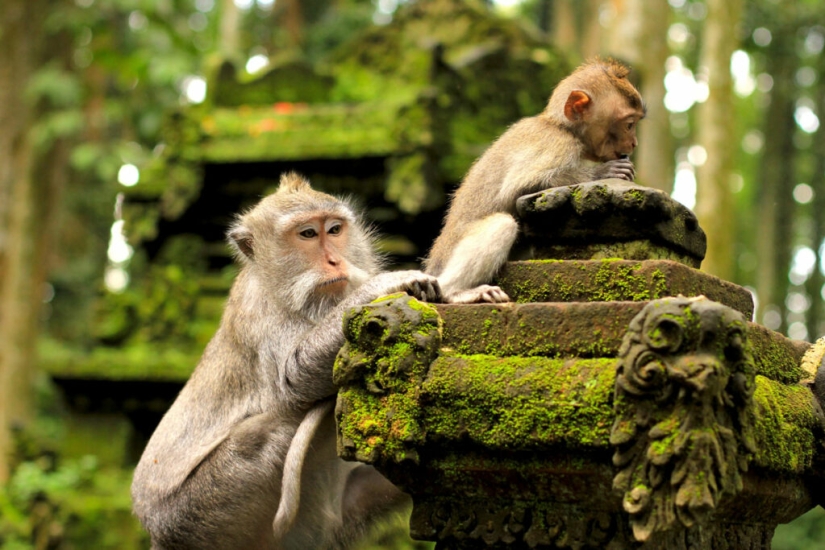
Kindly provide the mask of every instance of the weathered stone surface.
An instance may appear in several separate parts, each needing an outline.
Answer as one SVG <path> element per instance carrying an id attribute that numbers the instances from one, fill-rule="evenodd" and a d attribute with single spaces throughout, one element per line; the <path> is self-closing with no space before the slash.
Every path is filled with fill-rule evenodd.
<path id="1" fill-rule="evenodd" d="M 612 179 L 554 188 L 519 198 L 517 208 L 521 220 L 526 243 L 534 249 L 534 258 L 581 259 L 588 253 L 603 257 L 602 245 L 613 246 L 617 243 L 638 243 L 624 249 L 630 251 L 634 259 L 661 258 L 676 259 L 693 267 L 699 267 L 706 250 L 706 238 L 694 214 L 663 191 L 639 186 L 622 180 Z M 644 242 L 650 242 L 650 248 L 645 250 Z"/>
<path id="2" fill-rule="evenodd" d="M 521 303 L 540 302 L 644 301 L 679 295 L 691 297 L 703 295 L 710 299 L 736 309 L 750 319 L 753 314 L 753 300 L 749 291 L 742 287 L 670 260 L 653 260 L 637 261 L 611 259 L 607 260 L 538 260 L 507 262 L 495 281 L 513 300 Z"/>
<path id="3" fill-rule="evenodd" d="M 656 302 L 614 302 L 429 306 L 402 295 L 352 310 L 345 324 L 348 343 L 336 362 L 335 379 L 341 385 L 337 411 L 340 455 L 372 464 L 414 498 L 411 533 L 446 549 L 609 548 L 668 549 L 768 549 L 775 524 L 792 520 L 813 505 L 818 460 L 823 460 L 816 434 L 821 433 L 822 413 L 807 386 L 795 383 L 806 375 L 798 365 L 808 346 L 744 321 L 740 314 L 704 299 L 675 298 Z M 649 487 L 659 515 L 644 544 L 637 541 L 621 497 L 643 487 Z M 620 340 L 640 341 L 628 344 L 623 360 L 635 357 L 634 382 L 623 384 L 623 396 L 614 399 Z M 622 456 L 618 469 L 610 464 L 610 429 L 616 423 L 637 428 L 627 441 L 614 441 Z M 658 365 L 668 373 L 666 381 L 634 394 Z M 630 482 L 613 491 L 613 476 L 628 471 Z M 628 336 L 628 326 L 644 307 L 659 313 L 641 315 Z M 634 521 L 645 530 L 650 516 L 636 512 Z M 675 316 L 667 309 L 673 304 L 691 304 Z M 711 313 L 692 310 L 695 303 L 706 304 Z M 749 362 L 748 345 L 753 355 L 772 358 Z M 613 429 L 619 440 L 634 431 Z M 753 455 L 748 473 L 743 470 L 749 453 Z M 640 471 L 650 479 L 635 484 Z M 667 497 L 655 497 L 664 486 Z"/>
<path id="4" fill-rule="evenodd" d="M 619 470 L 614 479 L 614 488 L 624 493 L 623 508 L 629 514 L 635 540 L 645 542 L 655 533 L 672 531 L 679 525 L 686 528 L 705 523 L 722 498 L 734 496 L 743 489 L 741 472 L 747 471 L 748 462 L 756 450 L 754 431 L 756 413 L 753 398 L 755 383 L 754 365 L 747 337 L 747 323 L 740 313 L 705 298 L 680 298 L 652 301 L 631 323 L 622 344 L 614 400 L 615 419 L 609 440 L 615 449 L 613 463 Z"/>
<path id="5" fill-rule="evenodd" d="M 501 357 L 512 356 L 580 357 L 584 358 L 615 357 L 629 322 L 644 306 L 643 302 L 625 302 L 603 303 L 586 303 L 508 304 L 463 306 L 438 304 L 436 307 L 445 322 L 442 346 L 450 352 L 466 355 L 483 354 Z"/>
<path id="6" fill-rule="evenodd" d="M 344 330 L 347 342 L 337 356 L 333 371 L 334 383 L 345 387 L 340 391 L 335 413 L 339 423 L 338 454 L 347 459 L 370 463 L 378 461 L 418 461 L 418 445 L 423 444 L 425 435 L 420 423 L 423 412 L 419 388 L 437 354 L 441 342 L 442 320 L 431 306 L 399 293 L 376 300 L 373 305 L 354 308 L 344 316 Z"/>
<path id="7" fill-rule="evenodd" d="M 648 302 L 580 302 L 562 303 L 555 302 L 542 304 L 534 303 L 522 304 L 512 303 L 493 305 L 458 305 L 438 304 L 434 306 L 444 321 L 442 345 L 442 353 L 465 355 L 486 355 L 498 357 L 521 356 L 600 358 L 598 357 L 616 357 L 630 322 Z M 756 373 L 782 384 L 796 384 L 806 376 L 800 365 L 809 343 L 790 339 L 755 323 L 748 323 L 749 340 L 753 351 Z"/>

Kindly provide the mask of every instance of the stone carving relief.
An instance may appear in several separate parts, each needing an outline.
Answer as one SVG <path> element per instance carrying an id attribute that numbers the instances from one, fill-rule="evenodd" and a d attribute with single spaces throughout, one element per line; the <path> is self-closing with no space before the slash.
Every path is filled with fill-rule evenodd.
<path id="1" fill-rule="evenodd" d="M 339 428 L 339 455 L 345 458 L 370 463 L 389 461 L 419 460 L 416 445 L 423 442 L 424 435 L 419 423 L 421 411 L 419 386 L 426 376 L 430 364 L 436 357 L 441 343 L 443 321 L 433 306 L 421 302 L 403 293 L 382 297 L 368 305 L 354 308 L 344 316 L 344 330 L 347 341 L 339 353 L 333 371 L 335 384 L 346 387 L 340 391 L 336 411 Z"/>
<path id="2" fill-rule="evenodd" d="M 538 549 L 549 548 L 560 549 L 571 548 L 607 548 L 617 532 L 616 515 L 585 510 L 570 506 L 542 504 L 521 504 L 510 501 L 500 502 L 457 501 L 453 499 L 436 499 L 416 504 L 411 521 L 412 530 L 415 536 L 443 541 L 452 541 L 451 548 L 478 548 L 480 543 L 485 547 L 506 547 Z"/>
<path id="3" fill-rule="evenodd" d="M 747 323 L 740 313 L 703 297 L 689 298 L 677 297 L 653 301 L 644 308 L 631 323 L 622 344 L 615 388 L 614 407 L 616 415 L 610 439 L 615 451 L 613 461 L 618 470 L 613 487 L 623 495 L 623 508 L 629 515 L 634 538 L 645 542 L 652 534 L 701 523 L 715 508 L 723 496 L 735 494 L 742 489 L 741 472 L 746 471 L 750 455 L 754 452 L 753 417 L 754 366 L 747 338 Z"/>

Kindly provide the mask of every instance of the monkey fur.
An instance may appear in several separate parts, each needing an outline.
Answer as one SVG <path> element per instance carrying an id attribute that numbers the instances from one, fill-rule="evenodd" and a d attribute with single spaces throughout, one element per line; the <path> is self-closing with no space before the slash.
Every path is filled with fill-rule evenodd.
<path id="1" fill-rule="evenodd" d="M 627 158 L 636 147 L 636 124 L 646 115 L 641 95 L 627 79 L 629 69 L 617 61 L 596 59 L 581 66 L 557 85 L 544 111 L 536 116 L 522 119 L 509 128 L 473 165 L 452 199 L 443 228 L 424 263 L 426 272 L 437 277 L 446 301 L 454 303 L 493 302 L 509 302 L 509 297 L 499 288 L 488 284 L 507 260 L 518 233 L 518 226 L 514 216 L 517 198 L 543 189 L 608 178 L 617 178 L 633 181 L 635 174 L 632 162 Z"/>
<path id="2" fill-rule="evenodd" d="M 406 496 L 370 467 L 344 461 L 336 455 L 333 399 L 332 363 L 343 342 L 342 317 L 344 310 L 399 290 L 430 301 L 440 298 L 436 279 L 417 271 L 379 273 L 382 265 L 374 251 L 374 237 L 346 202 L 312 189 L 306 180 L 293 173 L 282 176 L 279 188 L 238 219 L 227 234 L 241 268 L 231 290 L 220 325 L 193 374 L 153 434 L 136 469 L 132 486 L 133 510 L 151 536 L 153 549 L 301 549 L 347 548 L 368 523 L 367 518 L 397 506 Z"/>

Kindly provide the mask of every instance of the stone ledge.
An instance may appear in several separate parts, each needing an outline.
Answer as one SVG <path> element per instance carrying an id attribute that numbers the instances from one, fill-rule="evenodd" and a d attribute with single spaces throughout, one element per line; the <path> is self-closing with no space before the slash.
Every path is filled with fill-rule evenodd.
<path id="1" fill-rule="evenodd" d="M 742 313 L 750 320 L 753 315 L 753 300 L 750 292 L 742 287 L 671 260 L 639 260 L 606 259 L 602 260 L 535 260 L 507 262 L 495 281 L 514 301 L 522 303 L 537 302 L 596 302 L 619 301 L 647 301 L 680 294 L 689 297 L 704 295 L 709 299 L 726 305 Z"/>
<path id="2" fill-rule="evenodd" d="M 442 345 L 442 353 L 468 355 L 482 354 L 499 357 L 521 356 L 528 357 L 575 357 L 585 358 L 616 357 L 630 322 L 642 309 L 648 301 L 633 302 L 591 302 L 478 305 L 433 304 L 444 321 Z M 806 375 L 800 365 L 803 357 L 811 343 L 793 340 L 755 323 L 748 323 L 750 344 L 753 350 L 756 373 L 786 384 L 796 384 Z"/>

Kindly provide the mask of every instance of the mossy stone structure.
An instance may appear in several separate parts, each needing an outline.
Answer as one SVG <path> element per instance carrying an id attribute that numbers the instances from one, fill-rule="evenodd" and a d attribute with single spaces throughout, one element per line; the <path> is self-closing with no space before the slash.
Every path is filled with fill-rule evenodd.
<path id="1" fill-rule="evenodd" d="M 661 192 L 610 180 L 545 191 L 519 200 L 525 248 L 537 257 L 507 264 L 498 281 L 515 302 L 495 305 L 428 305 L 401 294 L 352 310 L 345 319 L 347 342 L 337 358 L 334 375 L 340 387 L 337 410 L 340 456 L 373 465 L 413 497 L 412 537 L 436 542 L 439 550 L 502 548 L 626 549 L 769 549 L 776 524 L 789 522 L 821 501 L 822 409 L 811 388 L 825 352 L 825 341 L 816 345 L 792 340 L 751 322 L 753 303 L 747 290 L 697 270 L 705 249 L 705 237 L 693 214 Z"/>

